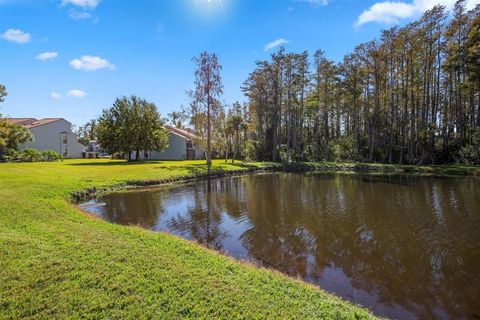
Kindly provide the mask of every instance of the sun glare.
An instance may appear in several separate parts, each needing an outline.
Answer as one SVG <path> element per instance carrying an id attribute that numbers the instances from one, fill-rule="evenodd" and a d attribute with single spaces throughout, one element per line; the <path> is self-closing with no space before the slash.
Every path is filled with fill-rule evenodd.
<path id="1" fill-rule="evenodd" d="M 227 10 L 229 0 L 191 0 L 193 9 L 195 13 L 201 16 L 207 17 L 211 17 L 225 14 Z"/>

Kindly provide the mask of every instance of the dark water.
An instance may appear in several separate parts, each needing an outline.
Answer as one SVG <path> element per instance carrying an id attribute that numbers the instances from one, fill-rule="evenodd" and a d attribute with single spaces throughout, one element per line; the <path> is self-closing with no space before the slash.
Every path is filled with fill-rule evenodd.
<path id="1" fill-rule="evenodd" d="M 191 185 L 111 194 L 97 201 L 103 205 L 86 208 L 109 221 L 127 225 L 141 225 L 154 230 L 170 232 L 185 238 L 194 240 L 238 258 L 253 260 L 291 275 L 298 276 L 344 298 L 369 308 L 377 315 L 395 318 L 453 318 L 480 318 L 480 178 L 424 178 L 405 176 L 308 175 L 276 173 L 202 181 Z"/>

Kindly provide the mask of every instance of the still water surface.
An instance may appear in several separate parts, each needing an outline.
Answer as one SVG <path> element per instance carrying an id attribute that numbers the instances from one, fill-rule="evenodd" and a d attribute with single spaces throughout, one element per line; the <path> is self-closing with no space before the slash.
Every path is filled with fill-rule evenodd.
<path id="1" fill-rule="evenodd" d="M 87 204 L 85 209 L 111 222 L 127 225 L 141 225 L 152 230 L 163 231 L 193 240 L 237 258 L 251 260 L 294 276 L 298 276 L 346 299 L 369 308 L 377 315 L 393 318 L 445 318 L 480 318 L 480 178 L 423 178 L 411 176 L 375 176 L 272 173 L 202 181 L 184 186 L 168 187 L 111 194 Z"/>

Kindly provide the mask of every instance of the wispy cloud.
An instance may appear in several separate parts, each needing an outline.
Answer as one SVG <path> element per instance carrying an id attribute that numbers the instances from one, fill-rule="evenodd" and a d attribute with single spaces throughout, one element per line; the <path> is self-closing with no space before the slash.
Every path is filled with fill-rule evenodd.
<path id="1" fill-rule="evenodd" d="M 43 52 L 45 53 L 41 53 L 35 57 L 37 58 L 35 59 L 44 61 L 46 60 L 55 59 L 58 55 L 58 53 L 56 52 Z"/>
<path id="2" fill-rule="evenodd" d="M 71 5 L 83 8 L 84 9 L 95 9 L 98 5 L 100 2 L 100 0 L 62 0 L 62 6 Z"/>
<path id="3" fill-rule="evenodd" d="M 71 67 L 77 70 L 90 71 L 96 71 L 102 69 L 104 69 L 115 70 L 115 66 L 107 60 L 100 57 L 96 56 L 85 55 L 80 58 L 72 60 L 70 63 Z"/>
<path id="4" fill-rule="evenodd" d="M 97 7 L 101 0 L 62 0 L 62 6 L 68 6 L 72 7 L 69 12 L 69 17 L 75 20 L 92 20 L 95 24 L 98 20 L 98 17 L 91 12 Z"/>
<path id="5" fill-rule="evenodd" d="M 76 98 L 84 98 L 87 94 L 87 93 L 81 90 L 77 89 L 72 89 L 74 90 L 70 90 L 67 94 L 69 97 Z"/>
<path id="6" fill-rule="evenodd" d="M 293 0 L 296 2 L 303 2 L 311 4 L 309 5 L 318 6 L 324 6 L 328 4 L 328 0 Z"/>
<path id="7" fill-rule="evenodd" d="M 4 32 L 4 33 L 0 35 L 0 38 L 4 39 L 4 40 L 17 43 L 22 44 L 28 43 L 31 39 L 31 35 L 30 34 L 18 29 L 9 29 Z"/>
<path id="8" fill-rule="evenodd" d="M 289 41 L 283 38 L 279 38 L 279 39 L 273 41 L 265 45 L 264 50 L 265 52 L 275 48 L 282 45 L 289 43 Z"/>
<path id="9" fill-rule="evenodd" d="M 62 98 L 62 95 L 59 93 L 55 92 L 51 92 L 50 97 L 51 98 L 55 100 L 58 100 Z"/>
<path id="10" fill-rule="evenodd" d="M 71 10 L 69 13 L 69 17 L 75 20 L 95 20 L 96 18 L 92 13 L 87 11 L 83 11 Z"/>
<path id="11" fill-rule="evenodd" d="M 355 23 L 356 28 L 366 23 L 375 22 L 385 24 L 392 24 L 397 23 L 404 19 L 412 18 L 421 15 L 423 12 L 432 8 L 436 5 L 441 5 L 445 6 L 447 10 L 451 10 L 454 6 L 456 0 L 414 0 L 410 2 L 404 1 L 386 1 L 378 2 L 374 4 L 360 15 Z M 480 0 L 467 0 L 466 4 L 467 8 L 473 8 L 475 5 L 480 3 Z"/>

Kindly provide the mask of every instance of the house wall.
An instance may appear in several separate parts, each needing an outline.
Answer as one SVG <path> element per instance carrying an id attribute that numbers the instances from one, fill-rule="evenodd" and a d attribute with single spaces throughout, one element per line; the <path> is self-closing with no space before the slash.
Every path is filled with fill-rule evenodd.
<path id="1" fill-rule="evenodd" d="M 169 145 L 167 149 L 163 152 L 159 152 L 153 151 L 149 153 L 149 160 L 184 160 L 186 157 L 186 153 L 187 139 L 181 136 L 174 133 L 169 133 Z M 131 158 L 135 160 L 136 153 L 134 150 L 131 154 Z M 144 151 L 140 151 L 140 156 L 143 161 L 144 158 Z"/>
<path id="2" fill-rule="evenodd" d="M 78 143 L 78 139 L 71 129 L 71 123 L 65 120 L 60 120 L 53 122 L 29 129 L 34 138 L 33 141 L 19 145 L 19 151 L 28 148 L 32 148 L 40 151 L 49 150 L 53 150 L 63 155 L 61 133 L 66 132 L 68 142 L 66 146 L 67 151 L 66 158 L 80 158 L 83 156 L 83 152 L 85 148 L 82 144 Z"/>
<path id="3" fill-rule="evenodd" d="M 186 147 L 187 139 L 174 133 L 169 133 L 169 146 L 165 151 L 161 152 L 151 152 L 150 157 L 151 160 L 182 160 L 186 158 Z"/>
<path id="4" fill-rule="evenodd" d="M 195 147 L 195 159 L 198 160 L 205 159 L 205 152 L 201 146 L 197 145 Z"/>

